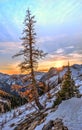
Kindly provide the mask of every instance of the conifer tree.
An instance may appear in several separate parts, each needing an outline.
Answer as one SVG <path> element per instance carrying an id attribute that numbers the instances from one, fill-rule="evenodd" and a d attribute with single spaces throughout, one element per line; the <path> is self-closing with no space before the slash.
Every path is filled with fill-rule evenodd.
<path id="1" fill-rule="evenodd" d="M 67 71 L 66 72 L 63 79 L 61 86 L 61 90 L 57 93 L 57 97 L 56 102 L 53 102 L 57 105 L 58 104 L 63 100 L 68 99 L 75 96 L 75 94 L 79 93 L 78 92 L 76 88 L 75 83 L 72 77 L 71 71 L 69 66 L 69 62 L 68 64 Z"/>
<path id="2" fill-rule="evenodd" d="M 40 103 L 39 101 L 39 97 L 37 89 L 37 83 L 35 78 L 35 74 L 34 72 L 37 67 L 38 63 L 38 60 L 46 55 L 45 54 L 42 50 L 39 50 L 36 46 L 36 35 L 35 31 L 34 26 L 36 22 L 35 20 L 35 16 L 32 16 L 30 11 L 29 8 L 26 12 L 26 17 L 24 21 L 25 27 L 23 31 L 23 37 L 21 38 L 22 42 L 23 49 L 21 50 L 20 51 L 20 52 L 13 56 L 15 57 L 20 56 L 22 55 L 23 57 L 23 61 L 20 65 L 19 63 L 19 66 L 22 72 L 26 71 L 28 72 L 29 70 L 30 74 L 30 79 L 31 83 L 30 85 L 32 89 L 32 95 L 38 108 L 41 109 L 43 109 L 43 107 Z M 28 78 L 27 79 L 28 81 Z"/>
<path id="3" fill-rule="evenodd" d="M 72 78 L 71 71 L 69 66 L 69 62 L 68 65 L 68 66 L 66 74 L 64 75 L 64 79 L 62 83 L 62 88 L 61 93 L 62 91 L 62 96 L 65 96 L 63 98 L 67 99 L 73 97 L 74 96 L 75 86 L 74 80 Z"/>

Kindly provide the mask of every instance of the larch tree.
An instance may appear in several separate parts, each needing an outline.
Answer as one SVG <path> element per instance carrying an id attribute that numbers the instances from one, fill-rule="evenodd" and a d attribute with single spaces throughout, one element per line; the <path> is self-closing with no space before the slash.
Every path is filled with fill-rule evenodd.
<path id="1" fill-rule="evenodd" d="M 28 72 L 29 70 L 30 76 L 30 80 L 31 84 L 28 86 L 31 86 L 32 90 L 30 91 L 33 92 L 29 95 L 32 96 L 37 106 L 40 110 L 44 108 L 43 107 L 39 101 L 39 96 L 37 88 L 37 82 L 35 78 L 35 72 L 34 74 L 36 67 L 37 69 L 38 61 L 38 60 L 46 55 L 43 51 L 38 49 L 36 46 L 36 35 L 34 26 L 36 22 L 35 20 L 35 16 L 32 16 L 30 11 L 29 8 L 26 12 L 26 17 L 24 21 L 25 27 L 23 31 L 23 37 L 21 38 L 22 42 L 23 49 L 19 51 L 20 52 L 13 56 L 14 57 L 23 56 L 23 62 L 19 64 L 19 66 L 22 72 L 26 71 Z M 27 80 L 28 82 L 28 77 Z"/>

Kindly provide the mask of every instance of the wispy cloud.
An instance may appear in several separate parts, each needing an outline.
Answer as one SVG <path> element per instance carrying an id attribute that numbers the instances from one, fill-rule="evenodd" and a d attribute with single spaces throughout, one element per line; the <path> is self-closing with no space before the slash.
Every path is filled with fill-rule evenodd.
<path id="1" fill-rule="evenodd" d="M 68 35 L 66 34 L 67 33 L 63 34 L 52 36 L 48 36 L 40 37 L 37 42 L 40 43 L 48 42 L 52 42 L 59 39 L 64 38 Z"/>
<path id="2" fill-rule="evenodd" d="M 82 64 L 82 22 L 81 24 L 82 18 L 82 0 L 38 0 L 34 1 L 28 0 L 0 0 L 0 67 L 5 68 L 5 70 L 10 69 L 11 70 L 16 67 L 12 65 L 18 61 L 16 60 L 12 60 L 11 56 L 17 53 L 21 48 L 21 44 L 19 40 L 19 37 L 21 37 L 21 33 L 23 29 L 23 22 L 25 17 L 26 11 L 28 7 L 31 9 L 33 16 L 34 14 L 37 21 L 35 28 L 38 35 L 36 40 L 37 44 L 38 47 L 49 53 L 45 59 L 45 63 L 42 62 L 43 64 L 46 69 L 49 63 L 49 67 L 54 65 L 54 64 L 58 63 L 57 66 L 60 62 L 58 61 L 61 61 L 63 65 L 64 64 L 70 59 L 73 63 L 77 62 Z M 10 63 L 10 65 L 7 64 Z M 21 57 L 20 60 L 21 62 Z"/>
<path id="3" fill-rule="evenodd" d="M 46 51 L 50 53 L 57 52 L 61 51 L 62 52 L 63 50 L 65 55 L 71 53 L 75 51 L 77 51 L 77 53 L 81 53 L 82 51 L 81 52 L 82 48 L 82 32 L 79 36 L 79 33 L 76 33 L 71 35 L 69 34 L 64 34 L 53 36 L 49 36 L 45 37 L 45 36 L 40 38 L 39 40 L 38 38 L 38 46 Z"/>
<path id="4" fill-rule="evenodd" d="M 0 42 L 0 53 L 5 54 L 12 54 L 13 52 L 13 54 L 17 51 L 18 52 L 22 47 L 20 42 Z"/>
<path id="5" fill-rule="evenodd" d="M 64 52 L 64 49 L 60 48 L 59 49 L 58 48 L 56 52 L 55 50 L 55 53 L 60 54 Z"/>
<path id="6" fill-rule="evenodd" d="M 73 49 L 74 47 L 72 44 L 71 46 L 67 46 L 66 49 Z"/>

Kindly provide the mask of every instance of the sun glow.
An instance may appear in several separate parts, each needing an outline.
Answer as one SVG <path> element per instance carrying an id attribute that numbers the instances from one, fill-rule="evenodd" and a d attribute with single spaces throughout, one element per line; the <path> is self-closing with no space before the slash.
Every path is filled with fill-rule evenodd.
<path id="1" fill-rule="evenodd" d="M 61 61 L 57 61 L 56 60 L 55 65 L 54 67 L 61 68 L 63 66 L 63 62 Z"/>

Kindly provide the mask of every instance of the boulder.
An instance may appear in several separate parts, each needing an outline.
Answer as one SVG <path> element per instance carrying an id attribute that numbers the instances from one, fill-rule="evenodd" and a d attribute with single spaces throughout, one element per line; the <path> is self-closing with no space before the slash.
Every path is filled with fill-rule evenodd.
<path id="1" fill-rule="evenodd" d="M 57 119 L 53 121 L 54 120 L 50 120 L 47 124 L 43 126 L 42 130 L 68 130 L 68 128 L 67 127 L 63 125 L 62 119 L 57 118 Z"/>
<path id="2" fill-rule="evenodd" d="M 42 129 L 43 130 L 51 130 L 51 129 L 53 126 L 53 121 L 51 120 L 45 125 L 44 126 Z"/>

